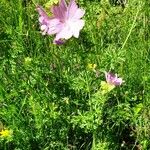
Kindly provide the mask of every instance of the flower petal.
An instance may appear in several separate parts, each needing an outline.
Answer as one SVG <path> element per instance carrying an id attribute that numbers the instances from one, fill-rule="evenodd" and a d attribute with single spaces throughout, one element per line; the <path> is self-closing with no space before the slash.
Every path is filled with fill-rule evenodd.
<path id="1" fill-rule="evenodd" d="M 76 4 L 75 0 L 71 0 L 68 7 L 68 17 L 71 18 L 74 14 L 78 8 L 77 4 Z"/>
<path id="2" fill-rule="evenodd" d="M 123 82 L 122 78 L 118 78 L 117 75 L 118 74 L 113 74 L 109 72 L 105 72 L 105 75 L 107 83 L 117 86 L 117 85 L 121 85 Z"/>
<path id="3" fill-rule="evenodd" d="M 47 30 L 47 26 L 45 25 L 41 25 L 41 29 L 42 31 Z"/>
<path id="4" fill-rule="evenodd" d="M 48 32 L 47 30 L 48 35 L 57 34 L 59 32 L 61 31 L 59 30 L 62 30 L 63 25 L 59 20 L 54 18 L 55 19 L 51 19 L 49 22 L 48 27 Z"/>
<path id="5" fill-rule="evenodd" d="M 83 18 L 83 16 L 85 13 L 85 11 L 79 8 L 78 7 L 75 1 L 76 0 L 71 0 L 68 7 L 68 19 L 80 19 L 82 16 Z"/>
<path id="6" fill-rule="evenodd" d="M 37 10 L 40 16 L 39 18 L 39 22 L 42 24 L 47 23 L 49 21 L 49 17 L 41 6 L 37 6 Z"/>
<path id="7" fill-rule="evenodd" d="M 72 22 L 71 21 L 70 26 L 73 36 L 77 38 L 79 37 L 79 33 L 82 28 L 83 28 L 84 24 L 84 20 L 78 20 L 74 22 Z"/>
<path id="8" fill-rule="evenodd" d="M 56 38 L 55 39 L 56 41 L 60 39 L 64 39 L 62 38 L 67 39 L 68 39 L 72 37 L 72 32 L 69 26 L 65 26 L 65 24 L 63 28 L 59 33 L 56 34 Z"/>
<path id="9" fill-rule="evenodd" d="M 81 9 L 78 8 L 73 17 L 73 19 L 79 19 L 83 17 L 85 13 L 85 11 Z"/>
<path id="10" fill-rule="evenodd" d="M 60 19 L 62 21 L 64 21 L 66 17 L 67 9 L 67 5 L 65 1 L 66 0 L 61 0 L 59 6 L 53 6 L 51 11 L 54 15 L 54 17 Z"/>
<path id="11" fill-rule="evenodd" d="M 114 85 L 121 85 L 123 82 L 122 78 L 118 78 L 114 81 Z"/>

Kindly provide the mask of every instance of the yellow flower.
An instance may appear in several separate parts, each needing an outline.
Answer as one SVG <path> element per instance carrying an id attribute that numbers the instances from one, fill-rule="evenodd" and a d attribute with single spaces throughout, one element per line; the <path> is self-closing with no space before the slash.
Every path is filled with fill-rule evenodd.
<path id="1" fill-rule="evenodd" d="M 31 64 L 32 59 L 30 57 L 26 57 L 24 60 L 24 64 L 28 66 L 29 65 Z"/>
<path id="2" fill-rule="evenodd" d="M 97 65 L 95 64 L 91 64 L 90 62 L 87 66 L 88 69 L 95 70 L 95 69 Z"/>
<path id="3" fill-rule="evenodd" d="M 49 0 L 45 5 L 46 8 L 48 8 L 52 6 L 53 5 L 54 5 L 58 4 L 59 0 Z"/>
<path id="4" fill-rule="evenodd" d="M 101 82 L 101 91 L 103 95 L 110 92 L 111 90 L 115 88 L 115 85 L 107 83 L 108 82 L 102 81 Z"/>
<path id="5" fill-rule="evenodd" d="M 0 137 L 7 137 L 11 136 L 12 132 L 13 131 L 6 129 L 2 129 L 4 130 L 0 131 Z"/>

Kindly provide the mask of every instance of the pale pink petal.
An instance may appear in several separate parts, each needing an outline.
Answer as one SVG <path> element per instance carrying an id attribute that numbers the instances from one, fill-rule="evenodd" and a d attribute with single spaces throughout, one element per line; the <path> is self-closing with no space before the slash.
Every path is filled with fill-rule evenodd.
<path id="1" fill-rule="evenodd" d="M 67 5 L 65 0 L 61 0 L 60 3 L 60 8 L 64 11 L 68 10 L 67 9 Z"/>
<path id="2" fill-rule="evenodd" d="M 78 8 L 74 15 L 73 15 L 72 19 L 79 19 L 83 17 L 85 13 L 85 11 L 81 9 Z"/>
<path id="3" fill-rule="evenodd" d="M 68 12 L 67 16 L 68 14 L 68 18 L 72 18 L 73 17 L 75 13 L 78 8 L 77 4 L 76 4 L 75 0 L 71 0 L 68 7 Z"/>
<path id="4" fill-rule="evenodd" d="M 122 78 L 119 78 L 113 82 L 115 83 L 113 84 L 117 85 L 121 85 L 123 82 Z"/>
<path id="5" fill-rule="evenodd" d="M 41 29 L 42 31 L 47 30 L 47 26 L 45 25 L 41 25 Z"/>
<path id="6" fill-rule="evenodd" d="M 84 20 L 78 20 L 74 22 L 70 22 L 70 26 L 73 36 L 77 38 L 79 37 L 79 33 L 82 28 L 83 28 L 84 24 Z"/>
<path id="7" fill-rule="evenodd" d="M 39 22 L 42 23 L 43 23 L 44 19 L 44 17 L 42 16 L 40 17 L 39 18 Z"/>
<path id="8" fill-rule="evenodd" d="M 37 10 L 41 16 L 47 16 L 46 12 L 44 10 L 41 6 L 38 5 L 37 8 Z"/>
<path id="9" fill-rule="evenodd" d="M 107 72 L 109 73 L 105 72 L 105 75 L 107 83 L 117 86 L 122 84 L 123 82 L 122 78 L 118 78 L 117 75 L 118 74 L 113 74 L 109 72 Z"/>
<path id="10" fill-rule="evenodd" d="M 49 17 L 41 6 L 37 6 L 37 10 L 40 16 L 39 21 L 41 23 L 45 23 L 49 21 Z"/>
<path id="11" fill-rule="evenodd" d="M 63 25 L 59 20 L 54 18 L 55 19 L 51 19 L 49 22 L 48 27 L 48 34 L 50 35 L 55 34 L 61 31 L 63 26 Z"/>
<path id="12" fill-rule="evenodd" d="M 66 39 L 66 40 L 72 37 L 72 32 L 69 27 L 70 26 L 64 26 L 62 30 L 58 33 L 56 35 L 55 41 L 56 39 L 56 41 L 60 39 Z"/>
<path id="13" fill-rule="evenodd" d="M 80 19 L 82 16 L 83 18 L 83 16 L 85 13 L 85 11 L 79 8 L 78 7 L 75 1 L 76 0 L 71 0 L 68 7 L 68 19 Z"/>
<path id="14" fill-rule="evenodd" d="M 61 0 L 59 6 L 53 6 L 51 12 L 53 13 L 54 17 L 60 19 L 62 21 L 64 21 L 66 18 L 67 9 L 67 5 L 65 1 L 66 0 Z"/>

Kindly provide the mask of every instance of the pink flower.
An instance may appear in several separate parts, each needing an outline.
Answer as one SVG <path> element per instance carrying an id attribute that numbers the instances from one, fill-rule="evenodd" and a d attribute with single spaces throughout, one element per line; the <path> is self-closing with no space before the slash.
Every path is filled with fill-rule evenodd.
<path id="1" fill-rule="evenodd" d="M 109 83 L 109 84 L 117 86 L 122 84 L 123 82 L 122 78 L 118 78 L 116 73 L 115 75 L 109 72 L 107 72 L 109 73 L 105 72 L 105 75 L 107 83 Z"/>
<path id="2" fill-rule="evenodd" d="M 45 36 L 45 34 L 50 35 L 56 34 L 54 41 L 54 43 L 56 43 L 55 41 L 59 41 L 62 39 L 66 39 L 66 40 L 72 37 L 73 36 L 77 38 L 79 37 L 79 33 L 82 28 L 83 28 L 84 24 L 84 20 L 80 19 L 84 16 L 85 12 L 85 11 L 80 9 L 75 2 L 75 0 L 71 0 L 68 6 L 67 5 L 65 1 L 66 0 L 61 0 L 58 6 L 53 6 L 51 10 L 51 11 L 53 15 L 50 18 L 43 9 L 42 7 L 38 6 L 37 7 L 37 11 L 39 12 L 40 18 L 39 16 L 39 20 L 41 27 L 42 32 Z"/>
<path id="3" fill-rule="evenodd" d="M 48 31 L 48 26 L 50 21 L 50 17 L 48 17 L 46 13 L 41 6 L 37 6 L 37 11 L 39 12 L 40 18 L 39 16 L 39 21 L 41 25 L 41 30 L 43 35 L 45 35 Z"/>

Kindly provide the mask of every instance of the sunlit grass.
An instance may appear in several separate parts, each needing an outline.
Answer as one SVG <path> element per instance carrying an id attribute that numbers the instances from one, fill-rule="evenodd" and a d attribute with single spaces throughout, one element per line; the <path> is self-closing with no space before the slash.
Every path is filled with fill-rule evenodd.
<path id="1" fill-rule="evenodd" d="M 149 32 L 150 28 L 149 20 L 150 16 L 149 2 L 138 0 L 128 1 L 124 9 L 120 6 L 112 6 L 109 2 L 104 0 L 98 1 L 82 0 L 78 1 L 80 6 L 87 11 L 84 17 L 86 23 L 84 28 L 80 33 L 79 39 L 74 38 L 70 39 L 62 46 L 53 45 L 53 36 L 42 36 L 39 28 L 38 14 L 32 1 L 10 0 L 2 0 L 0 3 L 0 42 L 1 46 L 0 51 L 0 118 L 1 124 L 0 131 L 3 131 L 6 127 L 13 132 L 12 138 L 8 140 L 0 137 L 0 149 L 19 149 L 23 150 L 38 149 L 44 150 L 53 149 L 63 150 L 64 149 L 87 150 L 91 149 L 95 150 L 124 149 L 137 149 L 148 150 L 150 147 L 150 109 L 149 105 L 150 93 L 150 59 L 149 54 L 150 36 Z M 104 71 L 111 71 L 118 74 L 125 81 L 120 87 L 116 87 L 107 94 L 103 95 L 99 92 L 101 87 L 101 81 L 105 81 Z M 33 1 L 42 5 L 49 1 Z"/>

